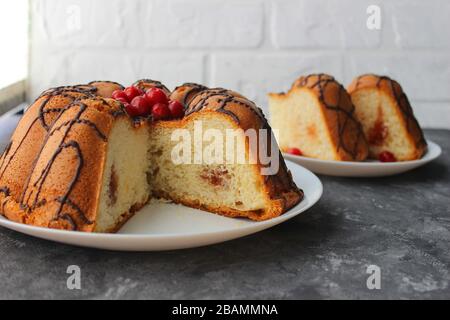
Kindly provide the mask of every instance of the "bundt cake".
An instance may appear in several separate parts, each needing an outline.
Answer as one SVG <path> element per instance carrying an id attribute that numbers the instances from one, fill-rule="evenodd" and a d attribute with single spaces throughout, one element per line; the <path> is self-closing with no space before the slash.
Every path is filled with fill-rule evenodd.
<path id="1" fill-rule="evenodd" d="M 44 92 L 25 113 L 0 160 L 0 213 L 10 220 L 43 227 L 91 232 L 114 232 L 153 197 L 164 199 L 231 217 L 246 217 L 257 221 L 277 217 L 303 199 L 303 192 L 296 187 L 282 157 L 279 155 L 279 169 L 270 176 L 261 173 L 268 164 L 260 159 L 260 154 L 249 146 L 248 139 L 242 132 L 247 129 L 266 129 L 267 139 L 272 133 L 260 109 L 247 99 L 228 90 L 203 88 L 185 100 L 182 93 L 192 89 L 192 83 L 179 87 L 170 95 L 188 103 L 185 107 L 177 100 L 169 101 L 167 88 L 157 81 L 141 80 L 132 87 L 124 89 L 121 85 L 110 82 L 93 82 L 89 84 L 51 89 Z M 186 132 L 195 138 L 187 144 L 194 147 L 197 126 L 223 133 L 230 129 L 238 129 L 237 141 L 243 143 L 246 157 L 256 156 L 257 162 L 243 164 L 234 162 L 214 163 L 215 155 L 205 153 L 200 162 L 174 163 L 174 152 L 179 144 L 174 137 L 180 132 Z M 280 154 L 277 146 L 268 139 L 264 146 Z M 160 116 L 170 112 L 171 117 Z M 202 139 L 199 144 L 208 144 Z"/>
<path id="2" fill-rule="evenodd" d="M 356 108 L 355 114 L 363 126 L 364 132 L 369 143 L 370 157 L 376 159 L 383 161 L 401 161 L 414 160 L 422 157 L 427 148 L 427 144 L 419 124 L 414 115 L 412 108 L 406 95 L 403 91 L 399 83 L 385 76 L 379 76 L 371 74 L 367 74 L 358 77 L 349 85 L 348 90 L 351 96 L 352 101 Z"/>
<path id="3" fill-rule="evenodd" d="M 269 104 L 272 128 L 277 136 L 277 140 L 282 151 L 324 160 L 353 161 L 361 161 L 366 159 L 368 154 L 368 146 L 360 124 L 354 113 L 355 109 L 345 88 L 331 76 L 324 74 L 314 74 L 304 76 L 295 81 L 288 93 L 269 93 Z"/>

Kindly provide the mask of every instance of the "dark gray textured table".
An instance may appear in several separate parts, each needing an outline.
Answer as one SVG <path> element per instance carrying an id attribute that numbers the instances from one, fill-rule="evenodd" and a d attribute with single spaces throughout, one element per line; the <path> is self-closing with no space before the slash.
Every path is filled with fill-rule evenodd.
<path id="1" fill-rule="evenodd" d="M 0 298 L 127 298 L 180 298 L 290 299 L 311 298 L 359 298 L 363 299 L 396 298 L 450 298 L 450 207 L 450 190 L 449 167 L 450 131 L 427 131 L 427 137 L 441 145 L 444 150 L 443 156 L 433 163 L 409 173 L 389 178 L 367 179 L 353 179 L 321 177 L 325 188 L 324 196 L 315 207 L 302 215 L 270 230 L 229 242 L 208 247 L 178 251 L 153 253 L 130 253 L 101 251 L 68 246 L 29 237 L 0 227 Z M 81 267 L 82 290 L 68 290 L 66 286 L 68 264 Z M 381 270 L 381 290 L 369 290 L 366 285 L 368 265 L 378 265 Z"/>

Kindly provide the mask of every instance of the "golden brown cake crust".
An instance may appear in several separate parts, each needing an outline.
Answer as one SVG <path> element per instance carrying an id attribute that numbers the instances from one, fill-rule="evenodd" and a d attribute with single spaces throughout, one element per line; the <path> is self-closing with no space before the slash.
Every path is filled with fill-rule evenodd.
<path id="1" fill-rule="evenodd" d="M 183 106 L 187 106 L 197 94 L 208 89 L 209 88 L 205 86 L 200 84 L 194 83 L 184 83 L 184 84 L 175 88 L 170 95 L 170 100 L 175 100 L 183 104 Z"/>
<path id="2" fill-rule="evenodd" d="M 287 95 L 296 90 L 307 89 L 311 90 L 317 97 L 322 107 L 323 114 L 330 130 L 330 136 L 332 140 L 337 147 L 337 150 L 340 160 L 351 161 L 361 161 L 366 159 L 368 155 L 368 145 L 363 132 L 362 126 L 355 116 L 355 108 L 348 93 L 342 85 L 335 80 L 332 76 L 325 74 L 312 74 L 310 75 L 301 77 L 294 82 L 291 88 L 287 93 L 269 94 L 272 97 L 282 99 Z"/>
<path id="3" fill-rule="evenodd" d="M 102 97 L 106 98 L 110 98 L 112 97 L 112 93 L 116 90 L 123 90 L 124 88 L 122 85 L 116 82 L 110 81 L 93 81 L 87 84 L 90 86 L 92 86 L 96 88 L 95 94 Z"/>
<path id="4" fill-rule="evenodd" d="M 84 205 L 80 204 L 88 198 L 96 202 L 96 197 L 87 197 L 83 195 L 92 191 L 89 185 L 84 186 L 83 191 L 76 195 L 77 191 L 70 191 L 70 197 L 64 197 L 65 191 L 70 180 L 55 182 L 52 177 L 64 177 L 64 171 L 77 173 L 81 177 L 92 162 L 100 164 L 96 159 L 102 157 L 102 146 L 106 145 L 105 139 L 109 130 L 110 119 L 124 114 L 121 103 L 96 95 L 100 93 L 107 95 L 121 86 L 117 83 L 96 81 L 88 85 L 67 86 L 54 88 L 44 91 L 25 113 L 18 125 L 7 148 L 0 158 L 0 191 L 0 213 L 15 221 L 48 227 L 70 229 L 76 224 L 78 230 L 90 230 L 93 226 L 92 222 L 91 203 Z M 61 140 L 56 148 L 57 137 L 68 128 L 79 126 L 90 128 L 90 130 L 70 130 L 66 138 Z M 102 171 L 98 168 L 87 174 L 85 181 L 89 181 L 96 187 L 95 175 Z M 63 193 L 51 199 L 51 195 L 55 192 Z M 77 112 L 80 108 L 85 109 L 79 116 Z M 80 173 L 74 165 L 80 165 Z M 50 167 L 37 168 L 43 164 Z M 66 161 L 55 161 L 64 157 Z M 55 170 L 61 170 L 60 174 L 55 174 Z M 56 154 L 56 159 L 48 158 Z M 73 159 L 83 159 L 80 163 Z"/>
<path id="5" fill-rule="evenodd" d="M 398 112 L 397 113 L 402 119 L 409 137 L 416 147 L 416 158 L 422 157 L 427 148 L 427 143 L 425 139 L 424 134 L 415 116 L 407 95 L 404 92 L 400 84 L 396 81 L 386 76 L 381 76 L 373 74 L 364 74 L 354 79 L 348 87 L 348 92 L 352 95 L 360 90 L 369 89 L 373 89 L 375 88 L 383 92 L 393 99 L 397 107 Z"/>
<path id="6" fill-rule="evenodd" d="M 95 98 L 101 86 L 103 92 L 109 92 L 121 85 L 114 83 L 97 81 L 92 85 L 86 85 L 66 86 L 49 89 L 43 92 L 27 110 L 18 125 L 12 137 L 10 142 L 2 156 L 0 156 L 0 188 L 8 188 L 10 196 L 17 200 L 22 192 L 24 182 L 30 174 L 33 163 L 41 147 L 44 140 L 54 121 L 59 115 L 64 108 L 78 99 Z"/>
<path id="7" fill-rule="evenodd" d="M 115 117 L 126 116 L 121 109 L 122 105 L 114 100 L 97 97 L 88 97 L 69 104 L 63 109 L 50 128 L 34 161 L 30 172 L 24 183 L 19 197 L 8 196 L 2 200 L 2 213 L 9 219 L 39 226 L 71 230 L 94 231 L 100 191 L 100 186 L 107 144 L 107 138 Z"/>
<path id="8" fill-rule="evenodd" d="M 170 90 L 163 84 L 159 81 L 148 79 L 142 79 L 137 81 L 132 85 L 140 89 L 145 92 L 146 91 L 152 88 L 157 88 L 162 90 L 168 95 L 170 94 Z"/>

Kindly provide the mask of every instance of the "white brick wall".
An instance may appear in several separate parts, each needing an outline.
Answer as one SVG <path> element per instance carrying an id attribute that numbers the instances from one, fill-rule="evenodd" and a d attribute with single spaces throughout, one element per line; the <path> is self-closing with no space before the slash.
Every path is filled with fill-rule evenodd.
<path id="1" fill-rule="evenodd" d="M 347 85 L 355 75 L 365 72 L 388 74 L 399 80 L 410 97 L 420 121 L 426 127 L 450 127 L 450 1 L 444 0 L 177 0 L 31 0 L 32 20 L 29 98 L 34 98 L 45 88 L 56 85 L 85 82 L 96 79 L 109 79 L 128 84 L 139 78 L 153 78 L 165 82 L 170 88 L 188 80 L 214 86 L 222 86 L 241 91 L 265 109 L 267 92 L 285 90 L 299 75 L 314 72 L 328 72 Z M 369 30 L 366 26 L 368 15 L 365 10 L 371 5 L 381 6 L 382 30 Z"/>

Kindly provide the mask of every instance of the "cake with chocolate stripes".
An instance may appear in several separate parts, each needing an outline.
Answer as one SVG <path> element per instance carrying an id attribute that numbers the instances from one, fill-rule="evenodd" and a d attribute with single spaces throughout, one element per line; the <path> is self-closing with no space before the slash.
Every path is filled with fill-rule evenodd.
<path id="1" fill-rule="evenodd" d="M 307 76 L 303 76 L 296 80 L 288 92 L 284 93 L 269 93 L 269 104 L 272 127 L 277 134 L 277 139 L 282 151 L 297 155 L 324 160 L 349 161 L 361 161 L 366 159 L 368 154 L 368 146 L 360 123 L 355 114 L 355 108 L 346 89 L 331 76 L 324 74 L 312 74 Z"/>
<path id="2" fill-rule="evenodd" d="M 163 198 L 177 203 L 230 217 L 243 217 L 258 221 L 277 217 L 301 201 L 304 194 L 294 183 L 276 144 L 270 138 L 272 132 L 262 112 L 255 104 L 239 94 L 225 89 L 209 89 L 204 86 L 190 83 L 178 87 L 172 92 L 159 81 L 144 79 L 127 88 L 113 82 L 98 81 L 83 85 L 60 87 L 45 91 L 28 109 L 19 123 L 6 149 L 0 157 L 0 213 L 10 220 L 42 227 L 90 232 L 114 232 L 153 198 Z M 198 122 L 206 129 L 225 134 L 225 130 L 232 129 L 242 132 L 248 129 L 265 129 L 264 148 L 275 150 L 280 164 L 274 174 L 261 174 L 267 164 L 260 159 L 258 150 L 251 149 L 245 135 L 237 135 L 237 139 L 245 146 L 244 155 L 256 157 L 256 163 L 218 163 L 207 161 L 180 164 L 173 161 L 173 151 L 176 146 L 173 135 L 178 129 L 193 134 Z"/>
<path id="3" fill-rule="evenodd" d="M 386 76 L 380 76 L 372 74 L 366 74 L 358 77 L 349 85 L 348 90 L 351 96 L 352 101 L 356 108 L 355 114 L 363 126 L 364 132 L 369 144 L 370 154 L 370 158 L 377 159 L 386 162 L 415 160 L 421 158 L 427 149 L 427 144 L 420 126 L 415 116 L 412 108 L 407 96 L 398 82 Z"/>

